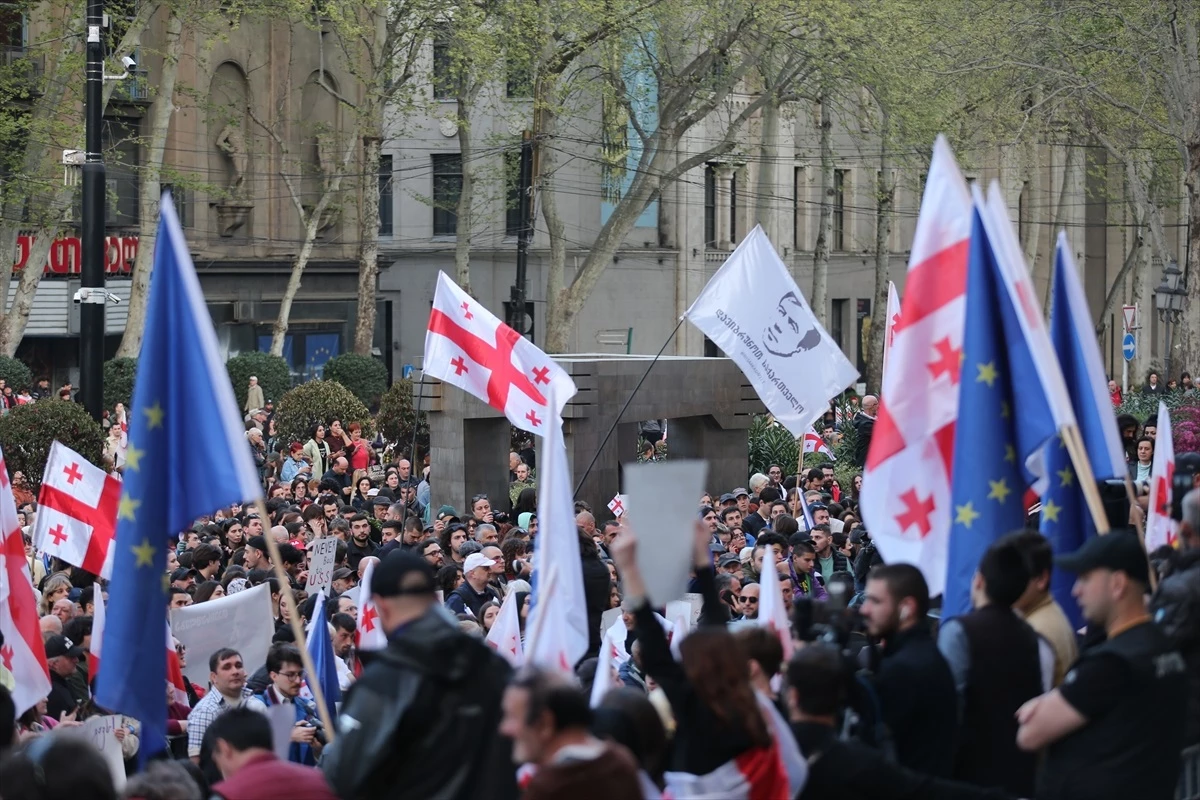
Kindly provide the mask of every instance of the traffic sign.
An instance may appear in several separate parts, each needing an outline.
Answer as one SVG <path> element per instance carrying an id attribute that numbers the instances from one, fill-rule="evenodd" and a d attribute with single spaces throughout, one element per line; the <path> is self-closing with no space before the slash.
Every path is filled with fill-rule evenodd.
<path id="1" fill-rule="evenodd" d="M 1136 345 L 1135 338 L 1133 333 L 1126 333 L 1123 339 L 1122 348 L 1123 356 L 1126 361 L 1132 361 L 1136 354 Z"/>
<path id="2" fill-rule="evenodd" d="M 1137 313 L 1138 309 L 1137 305 L 1123 305 L 1123 311 L 1124 331 L 1129 332 L 1135 330 L 1137 322 Z"/>

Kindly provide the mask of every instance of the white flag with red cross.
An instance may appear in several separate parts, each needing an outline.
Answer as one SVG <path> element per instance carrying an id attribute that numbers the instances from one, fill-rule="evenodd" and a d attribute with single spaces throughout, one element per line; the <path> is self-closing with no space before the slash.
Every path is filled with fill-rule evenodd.
<path id="1" fill-rule="evenodd" d="M 825 455 L 831 460 L 836 460 L 834 453 L 829 447 L 827 443 L 817 432 L 814 427 L 810 427 L 803 437 L 803 453 L 817 453 Z"/>
<path id="2" fill-rule="evenodd" d="M 22 534 L 18 523 L 17 512 L 6 465 L 0 451 L 0 631 L 3 635 L 3 644 L 0 648 L 0 664 L 14 676 L 15 684 L 12 695 L 18 717 L 50 693 L 51 685 L 39 622 L 37 601 L 32 582 Z"/>
<path id="3" fill-rule="evenodd" d="M 377 609 L 371 594 L 370 587 L 373 574 L 375 560 L 368 562 L 360 584 L 361 588 L 359 595 L 359 611 L 355 636 L 355 645 L 358 651 L 369 651 L 385 649 L 387 643 L 387 638 L 379 621 Z"/>
<path id="4" fill-rule="evenodd" d="M 861 512 L 874 541 L 887 563 L 909 563 L 919 566 L 928 583 L 931 597 L 944 589 L 952 518 L 950 488 L 965 321 L 967 261 L 973 206 L 971 195 L 947 142 L 940 135 L 936 141 L 917 223 L 899 316 L 891 330 L 892 342 L 863 477 Z"/>
<path id="5" fill-rule="evenodd" d="M 440 271 L 425 341 L 423 368 L 425 374 L 456 386 L 486 402 L 503 413 L 515 427 L 544 436 L 546 425 L 561 418 L 562 408 L 578 390 L 569 375 L 538 347 L 501 321 L 454 283 L 444 272 Z M 548 399 L 552 382 L 556 389 L 557 407 L 551 407 Z"/>
<path id="6" fill-rule="evenodd" d="M 488 645 L 515 667 L 520 667 L 524 661 L 524 653 L 521 638 L 519 611 L 516 600 L 516 592 L 509 591 L 506 596 L 498 614 L 485 640 Z"/>
<path id="7" fill-rule="evenodd" d="M 1173 497 L 1173 480 L 1176 467 L 1170 416 L 1165 404 L 1160 401 L 1153 455 L 1150 486 L 1150 502 L 1145 527 L 1145 548 L 1150 553 L 1163 546 L 1178 546 L 1178 524 L 1171 516 Z"/>
<path id="8" fill-rule="evenodd" d="M 115 533 L 122 484 L 119 479 L 109 475 L 60 442 L 54 441 L 49 454 L 38 498 L 38 511 L 32 541 L 40 551 L 106 579 L 112 579 L 113 550 L 111 546 Z"/>

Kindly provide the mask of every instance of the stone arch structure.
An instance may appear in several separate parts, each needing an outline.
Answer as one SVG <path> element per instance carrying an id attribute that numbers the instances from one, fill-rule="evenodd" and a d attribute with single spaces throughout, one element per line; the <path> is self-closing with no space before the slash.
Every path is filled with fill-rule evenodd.
<path id="1" fill-rule="evenodd" d="M 217 67 L 210 82 L 208 101 L 208 173 L 212 182 L 223 190 L 215 199 L 218 229 L 222 237 L 248 234 L 255 168 L 251 144 L 253 137 L 248 112 L 252 100 L 249 82 L 241 66 L 231 61 L 225 61 Z"/>

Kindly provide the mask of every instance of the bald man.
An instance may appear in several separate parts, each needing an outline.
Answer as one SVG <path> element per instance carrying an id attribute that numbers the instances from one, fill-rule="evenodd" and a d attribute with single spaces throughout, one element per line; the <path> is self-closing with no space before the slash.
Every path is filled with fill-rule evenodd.
<path id="1" fill-rule="evenodd" d="M 860 411 L 855 415 L 853 423 L 857 436 L 855 448 L 855 465 L 861 468 L 865 465 L 879 404 L 878 398 L 873 395 L 868 395 L 863 398 Z"/>
<path id="2" fill-rule="evenodd" d="M 62 622 L 59 617 L 52 615 L 47 615 L 40 618 L 40 630 L 44 641 L 50 637 L 56 635 L 61 635 L 63 629 Z"/>

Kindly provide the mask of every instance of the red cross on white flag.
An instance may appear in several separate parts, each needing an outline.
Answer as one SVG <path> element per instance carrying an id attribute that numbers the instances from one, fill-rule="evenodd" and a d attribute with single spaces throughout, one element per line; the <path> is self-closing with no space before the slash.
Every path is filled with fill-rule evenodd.
<path id="1" fill-rule="evenodd" d="M 617 518 L 621 517 L 625 513 L 628 496 L 623 494 L 618 493 L 614 497 L 608 504 L 608 508 Z"/>
<path id="2" fill-rule="evenodd" d="M 107 579 L 111 579 L 113 550 L 111 546 L 115 533 L 122 482 L 90 463 L 77 453 L 56 440 L 51 448 L 38 498 L 38 512 L 33 533 L 33 543 L 41 551 Z"/>
<path id="3" fill-rule="evenodd" d="M 375 561 L 368 562 L 360 584 L 361 588 L 359 596 L 359 611 L 355 636 L 356 648 L 360 651 L 382 650 L 387 646 L 387 638 L 378 619 L 378 612 L 371 594 L 370 585 L 373 574 Z"/>
<path id="4" fill-rule="evenodd" d="M 443 272 L 440 272 L 426 335 L 423 366 L 425 374 L 456 386 L 486 402 L 503 413 L 514 426 L 543 436 L 547 422 L 561 419 L 562 406 L 578 391 L 570 376 L 543 351 L 493 315 L 480 303 L 468 295 Z M 551 383 L 556 385 L 557 408 L 551 408 L 548 401 Z"/>
<path id="5" fill-rule="evenodd" d="M 0 663 L 14 675 L 15 686 L 12 692 L 16 715 L 20 716 L 50 693 L 51 685 L 39 623 L 37 601 L 32 583 L 21 530 L 18 524 L 17 511 L 2 453 L 0 453 L 0 631 L 5 642 L 0 648 Z"/>
<path id="6" fill-rule="evenodd" d="M 524 653 L 521 638 L 519 611 L 516 601 L 516 593 L 511 591 L 506 596 L 499 612 L 485 640 L 490 647 L 511 663 L 513 667 L 520 667 L 524 662 Z"/>
<path id="7" fill-rule="evenodd" d="M 836 460 L 836 457 L 825 441 L 817 432 L 814 427 L 810 427 L 803 437 L 802 453 L 819 453 L 825 455 L 832 460 Z"/>

